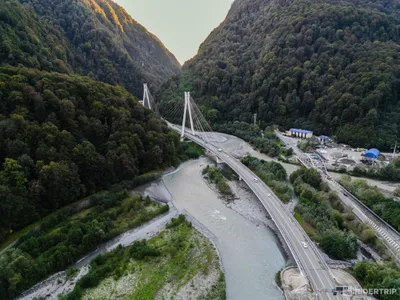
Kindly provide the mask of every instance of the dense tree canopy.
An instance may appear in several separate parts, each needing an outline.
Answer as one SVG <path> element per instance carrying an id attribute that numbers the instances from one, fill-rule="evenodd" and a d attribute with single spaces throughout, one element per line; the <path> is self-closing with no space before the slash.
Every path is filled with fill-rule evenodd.
<path id="1" fill-rule="evenodd" d="M 354 195 L 367 206 L 370 208 L 378 215 L 387 222 L 392 225 L 395 229 L 400 230 L 400 203 L 394 199 L 386 197 L 379 188 L 375 186 L 371 186 L 364 180 L 358 180 L 352 181 L 351 176 L 343 176 L 340 183 L 348 189 Z"/>
<path id="2" fill-rule="evenodd" d="M 287 127 L 300 127 L 310 129 L 319 134 L 336 135 L 339 141 L 362 146 L 375 146 L 388 149 L 394 142 L 400 128 L 399 82 L 400 76 L 399 43 L 400 39 L 398 5 L 395 1 L 301 0 L 286 1 L 274 0 L 242 0 L 234 3 L 225 21 L 215 29 L 201 46 L 198 55 L 184 65 L 182 76 L 172 79 L 164 85 L 159 94 L 166 103 L 171 102 L 172 89 L 182 86 L 181 81 L 190 78 L 194 98 L 214 111 L 220 121 L 251 121 L 253 113 L 258 113 L 258 118 L 266 124 L 277 124 Z"/>
<path id="3" fill-rule="evenodd" d="M 400 275 L 399 268 L 394 265 L 377 263 L 373 262 L 358 262 L 353 269 L 354 274 L 359 280 L 363 282 L 363 286 L 368 289 L 374 289 L 378 288 L 391 290 L 391 293 L 381 293 L 374 295 L 377 299 L 386 300 L 396 300 L 399 298 L 400 290 Z M 395 292 L 392 290 L 396 290 Z"/>
<path id="4" fill-rule="evenodd" d="M 77 1 L 73 0 L 3 0 L 0 9 L 0 66 L 5 64 L 16 66 L 21 65 L 42 70 L 87 75 L 94 79 L 113 84 L 122 84 L 136 96 L 140 96 L 143 82 L 148 82 L 152 87 L 157 87 L 170 76 L 179 72 L 180 65 L 175 58 L 163 45 L 159 40 L 131 18 L 126 11 L 112 1 L 108 0 Z"/>
<path id="5" fill-rule="evenodd" d="M 341 206 L 332 204 L 340 200 L 335 193 L 328 194 L 327 189 L 322 181 L 320 173 L 315 169 L 309 169 L 301 168 L 290 174 L 290 179 L 294 186 L 296 192 L 299 196 L 300 201 L 296 208 L 296 212 L 300 214 L 302 222 L 306 222 L 314 228 L 315 232 L 308 232 L 312 238 L 316 240 L 321 248 L 332 258 L 342 260 L 355 258 L 359 247 L 356 236 L 348 232 L 350 226 L 345 221 L 341 213 L 344 211 L 342 207 L 340 212 L 333 206 Z M 374 238 L 365 236 L 365 240 Z M 367 235 L 366 231 L 364 234 Z"/>
<path id="6" fill-rule="evenodd" d="M 113 184 L 126 180 L 133 180 L 140 174 L 170 166 L 176 163 L 182 150 L 178 135 L 168 130 L 167 125 L 159 119 L 157 115 L 138 104 L 136 99 L 123 88 L 93 81 L 86 77 L 43 72 L 32 69 L 0 68 L 0 238 L 0 242 L 11 232 L 56 209 Z"/>
<path id="7" fill-rule="evenodd" d="M 44 221 L 39 228 L 21 237 L 15 246 L 0 254 L 0 299 L 11 299 L 38 282 L 59 271 L 63 270 L 75 262 L 80 258 L 94 250 L 100 244 L 106 242 L 125 231 L 139 226 L 157 216 L 169 210 L 168 205 L 161 205 L 151 201 L 149 197 L 144 198 L 137 195 L 131 197 L 126 189 L 119 192 L 102 192 L 90 197 L 90 207 L 78 212 L 76 207 L 68 207 L 53 214 Z"/>

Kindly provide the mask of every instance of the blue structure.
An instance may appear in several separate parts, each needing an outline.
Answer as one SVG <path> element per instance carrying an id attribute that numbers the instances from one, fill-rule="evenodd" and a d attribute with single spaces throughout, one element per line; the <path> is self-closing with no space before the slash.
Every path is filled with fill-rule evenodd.
<path id="1" fill-rule="evenodd" d="M 380 153 L 380 151 L 378 149 L 374 148 L 370 149 L 364 154 L 364 157 L 372 158 L 373 159 L 377 159 L 379 157 Z"/>
<path id="2" fill-rule="evenodd" d="M 293 128 L 291 128 L 290 131 L 291 136 L 294 137 L 307 138 L 311 138 L 313 134 L 313 132 L 308 130 L 299 129 Z"/>

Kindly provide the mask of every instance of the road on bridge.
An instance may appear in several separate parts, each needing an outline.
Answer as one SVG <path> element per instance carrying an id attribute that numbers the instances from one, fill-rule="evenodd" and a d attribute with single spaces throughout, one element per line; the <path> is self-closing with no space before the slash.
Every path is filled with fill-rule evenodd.
<path id="1" fill-rule="evenodd" d="M 300 225 L 290 212 L 287 211 L 281 201 L 265 183 L 237 159 L 212 144 L 207 142 L 200 137 L 186 132 L 184 136 L 217 155 L 217 157 L 231 167 L 247 184 L 261 202 L 273 220 L 289 248 L 301 272 L 305 274 L 313 290 L 316 299 L 322 300 L 341 299 L 345 299 L 340 295 L 334 296 L 332 290 L 336 285 L 332 272 L 327 265 L 318 249 L 309 238 Z M 180 131 L 180 127 L 169 123 L 174 130 Z M 306 243 L 306 248 L 302 243 Z"/>

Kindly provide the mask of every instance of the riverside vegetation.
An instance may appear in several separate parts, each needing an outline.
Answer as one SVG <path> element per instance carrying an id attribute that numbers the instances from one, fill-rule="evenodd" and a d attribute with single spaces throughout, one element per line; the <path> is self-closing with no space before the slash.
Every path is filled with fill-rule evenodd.
<path id="1" fill-rule="evenodd" d="M 345 175 L 341 177 L 340 183 L 361 201 L 383 219 L 391 225 L 398 230 L 400 230 L 400 203 L 392 198 L 388 198 L 382 193 L 378 187 L 373 187 L 368 185 L 366 181 L 362 180 L 353 180 L 349 175 Z"/>
<path id="2" fill-rule="evenodd" d="M 320 247 L 331 257 L 337 259 L 348 259 L 355 258 L 358 250 L 357 238 L 348 232 L 348 228 L 346 223 L 340 212 L 332 207 L 331 202 L 338 204 L 339 199 L 332 193 L 328 193 L 328 189 L 323 183 L 317 170 L 301 168 L 290 174 L 290 182 L 293 184 L 295 193 L 299 196 L 300 201 L 296 208 L 295 216 L 297 220 L 311 238 L 319 243 Z M 269 185 L 274 192 L 283 202 L 287 203 L 292 199 L 293 191 L 287 179 L 287 174 L 282 165 L 274 161 L 268 162 L 252 157 L 246 157 L 241 161 L 260 177 L 265 183 Z"/>
<path id="3" fill-rule="evenodd" d="M 232 196 L 233 194 L 232 190 L 231 189 L 227 182 L 226 178 L 222 175 L 222 173 L 219 168 L 214 168 L 207 166 L 207 167 L 203 169 L 202 173 L 208 180 L 216 185 L 220 193 L 225 196 Z"/>
<path id="4" fill-rule="evenodd" d="M 73 208 L 67 208 L 60 211 L 43 222 L 37 230 L 32 231 L 21 237 L 15 246 L 7 250 L 0 255 L 0 299 L 9 299 L 14 297 L 50 275 L 64 269 L 75 262 L 81 257 L 91 252 L 100 244 L 113 238 L 129 229 L 137 227 L 157 216 L 168 211 L 168 206 L 152 202 L 147 198 L 139 196 L 129 196 L 126 190 L 118 192 L 102 192 L 90 198 L 91 206 L 77 213 Z"/>
<path id="5" fill-rule="evenodd" d="M 355 176 L 372 178 L 377 179 L 396 182 L 400 182 L 400 159 L 398 158 L 394 160 L 389 164 L 384 166 L 367 166 L 369 167 L 361 166 L 355 166 L 353 170 L 350 174 Z"/>
<path id="6" fill-rule="evenodd" d="M 315 169 L 310 169 L 300 168 L 291 174 L 290 179 L 293 184 L 300 201 L 296 208 L 296 218 L 311 238 L 317 242 L 324 252 L 334 259 L 350 259 L 355 258 L 359 247 L 357 241 L 357 237 L 351 233 L 346 222 L 341 212 L 335 209 L 334 202 L 337 206 L 340 201 L 334 193 L 330 192 L 328 187 L 322 181 L 319 172 Z"/>
<path id="7" fill-rule="evenodd" d="M 177 218 L 172 220 L 159 235 L 147 241 L 136 241 L 132 246 L 125 248 L 119 247 L 113 251 L 95 258 L 91 263 L 89 273 L 80 279 L 72 292 L 61 299 L 65 300 L 86 299 L 100 299 L 123 296 L 130 299 L 147 300 L 155 299 L 156 295 L 162 298 L 193 299 L 222 300 L 226 299 L 224 274 L 220 270 L 219 259 L 211 243 L 193 228 L 191 223 L 185 220 L 185 216 L 181 215 Z M 201 280 L 207 278 L 211 284 L 201 284 Z"/>
<path id="8" fill-rule="evenodd" d="M 255 158 L 255 157 L 248 156 L 242 159 L 242 163 L 248 167 L 268 185 L 269 185 L 276 195 L 285 203 L 289 202 L 292 198 L 293 192 L 287 180 L 287 173 L 283 166 L 279 163 L 273 161 L 269 162 Z"/>
<path id="9" fill-rule="evenodd" d="M 296 194 L 299 195 L 300 202 L 296 208 L 295 216 L 304 229 L 311 238 L 317 242 L 323 251 L 333 258 L 341 260 L 355 258 L 359 247 L 357 238 L 370 246 L 379 252 L 383 258 L 391 261 L 384 244 L 377 238 L 373 229 L 358 220 L 351 210 L 345 207 L 336 194 L 329 190 L 327 186 L 322 182 L 320 175 L 315 169 L 308 169 L 302 168 L 291 174 L 290 178 L 295 188 Z M 374 288 L 397 289 L 400 294 L 400 270 L 397 265 L 390 263 L 360 262 L 350 269 L 353 274 L 359 281 L 364 288 Z M 377 299 L 390 300 L 398 299 L 398 294 L 392 295 L 374 295 Z"/>
<path id="10" fill-rule="evenodd" d="M 373 262 L 359 262 L 352 268 L 352 272 L 355 277 L 359 280 L 364 288 L 369 289 L 379 288 L 390 289 L 397 289 L 397 292 L 390 295 L 379 294 L 373 296 L 378 299 L 383 300 L 395 300 L 399 299 L 400 287 L 400 271 L 399 267 L 394 264 L 385 264 Z"/>

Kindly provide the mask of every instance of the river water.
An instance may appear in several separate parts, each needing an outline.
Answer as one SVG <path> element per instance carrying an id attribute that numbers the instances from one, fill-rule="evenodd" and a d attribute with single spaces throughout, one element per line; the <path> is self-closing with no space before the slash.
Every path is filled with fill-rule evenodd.
<path id="1" fill-rule="evenodd" d="M 180 211 L 185 210 L 214 235 L 214 242 L 221 256 L 226 278 L 227 290 L 227 298 L 231 300 L 239 299 L 266 300 L 275 300 L 284 299 L 282 293 L 276 286 L 274 281 L 275 273 L 285 266 L 285 259 L 279 246 L 279 242 L 273 232 L 264 225 L 259 223 L 250 221 L 241 214 L 228 207 L 206 183 L 201 174 L 202 169 L 211 162 L 208 158 L 204 157 L 197 160 L 186 162 L 174 173 L 164 176 L 163 183 L 170 194 L 174 205 Z M 253 197 L 237 199 L 244 202 L 259 201 Z M 250 207 L 257 207 L 258 203 L 248 203 Z M 265 213 L 260 214 L 265 217 Z"/>
<path id="2" fill-rule="evenodd" d="M 190 215 L 195 221 L 196 227 L 208 236 L 217 248 L 223 265 L 226 280 L 228 300 L 244 299 L 259 300 L 279 300 L 284 299 L 282 292 L 276 285 L 274 279 L 276 272 L 285 267 L 286 260 L 277 237 L 265 224 L 271 224 L 266 218 L 266 212 L 254 195 L 246 189 L 244 184 L 229 183 L 238 197 L 235 201 L 228 204 L 218 196 L 214 189 L 209 186 L 201 174 L 202 169 L 208 164 L 214 164 L 209 158 L 204 157 L 183 163 L 176 171 L 166 175 L 160 180 L 137 189 L 137 191 L 163 202 L 168 202 L 171 208 L 169 214 L 162 216 L 138 229 L 131 230 L 111 241 L 101 246 L 95 251 L 76 263 L 75 267 L 80 268 L 80 276 L 71 281 L 66 279 L 65 271 L 58 273 L 25 293 L 20 299 L 32 299 L 36 297 L 42 297 L 46 299 L 58 299 L 57 294 L 71 291 L 75 285 L 77 279 L 87 273 L 87 265 L 96 255 L 112 250 L 119 244 L 126 246 L 130 245 L 134 240 L 151 237 L 159 233 L 168 221 L 179 212 L 184 212 Z M 256 152 L 245 142 L 232 136 L 225 136 L 221 143 L 225 149 L 230 148 L 234 151 L 239 150 L 238 156 L 245 156 L 244 152 L 261 158 L 268 159 L 268 157 Z M 292 171 L 296 167 L 288 164 L 287 171 Z"/>

